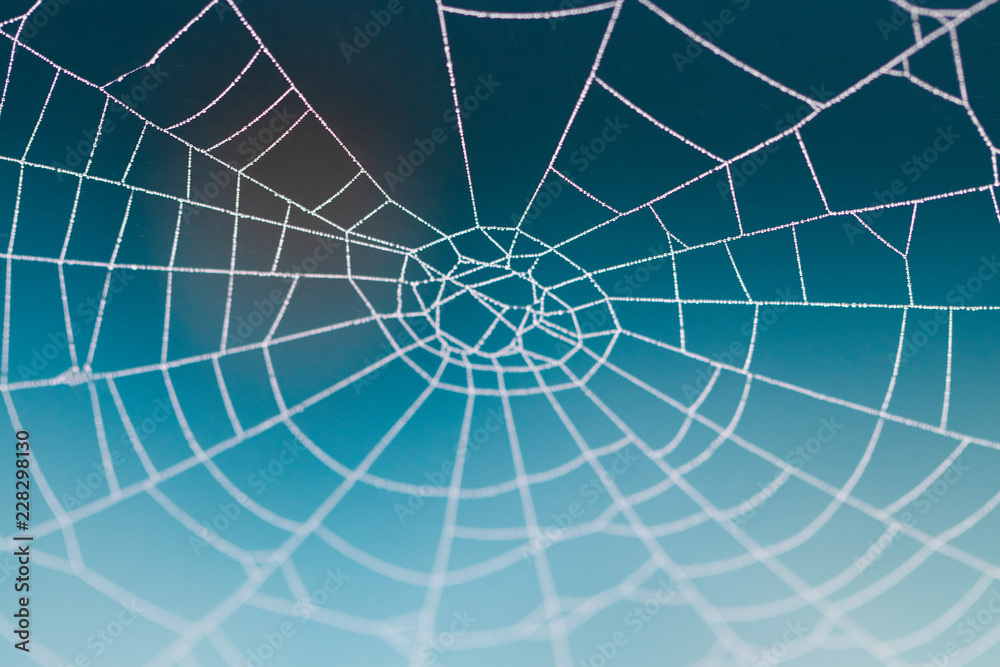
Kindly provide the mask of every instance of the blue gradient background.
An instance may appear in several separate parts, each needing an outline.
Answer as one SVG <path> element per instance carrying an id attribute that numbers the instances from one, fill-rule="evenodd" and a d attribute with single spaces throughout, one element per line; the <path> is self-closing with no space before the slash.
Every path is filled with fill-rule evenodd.
<path id="1" fill-rule="evenodd" d="M 34 454 L 31 655 L 0 641 L 3 665 L 581 665 L 997 665 L 1000 618 L 988 605 L 1000 592 L 996 501 L 1000 442 L 1000 286 L 993 263 L 1000 247 L 995 156 L 981 135 L 1000 137 L 1000 6 L 947 0 L 932 7 L 954 10 L 970 113 L 902 76 L 884 73 L 800 127 L 829 209 L 828 213 L 794 134 L 755 150 L 812 111 L 807 103 L 749 75 L 632 0 L 623 2 L 596 74 L 650 116 L 722 159 L 732 159 L 733 188 L 718 162 L 669 135 L 595 82 L 588 90 L 552 166 L 621 217 L 547 170 L 610 23 L 612 8 L 556 19 L 496 20 L 445 12 L 474 207 L 436 5 L 405 0 L 362 49 L 344 49 L 386 3 L 243 2 L 213 5 L 146 70 L 141 67 L 205 6 L 199 2 L 68 0 L 41 5 L 5 0 L 0 31 L 0 72 L 10 72 L 0 116 L 0 261 L 7 287 L 3 429 L 29 428 Z M 805 97 L 832 100 L 915 44 L 910 16 L 889 2 L 657 1 L 657 6 L 728 53 Z M 539 373 L 567 418 L 663 550 L 748 649 L 738 658 L 683 593 L 643 616 L 635 611 L 678 583 L 657 565 L 519 354 L 470 364 L 441 344 L 476 341 L 493 319 L 462 287 L 528 269 L 537 289 L 513 277 L 480 288 L 494 302 L 545 310 L 522 344 L 538 358 L 567 356 Z M 169 653 L 187 630 L 197 633 L 391 432 L 387 447 L 277 570 L 225 612 L 184 658 Z M 445 521 L 448 487 L 465 422 L 468 446 L 454 533 L 433 624 L 433 661 L 411 662 Z M 912 75 L 954 97 L 962 94 L 947 30 L 927 13 L 916 20 L 924 35 L 943 33 L 907 59 Z M 864 568 L 856 564 L 887 527 L 860 507 L 887 510 L 941 544 L 932 549 L 906 531 Z M 0 556 L 4 640 L 12 640 L 14 542 L 3 528 Z M 628 437 L 634 433 L 726 517 L 716 522 Z M 579 6 L 550 0 L 460 0 L 464 9 L 537 12 Z M 805 600 L 731 533 L 742 530 L 820 601 Z M 528 530 L 513 450 L 520 451 L 541 539 Z M 402 180 L 389 178 L 429 137 L 435 149 Z M 258 50 L 255 33 L 268 49 L 208 112 L 167 132 L 217 99 Z M 13 509 L 13 439 L 1 465 L 3 497 Z M 925 171 L 911 161 L 942 137 L 952 137 Z M 838 605 L 850 620 L 831 627 L 822 606 Z M 105 132 L 90 159 L 90 143 L 107 101 Z M 456 295 L 428 320 L 419 305 Z M 604 132 L 605 149 L 591 160 L 582 150 Z M 560 344 L 552 330 L 594 334 Z M 814 482 L 779 474 L 784 460 Z M 620 632 L 625 637 L 609 659 L 600 652 Z M 116 482 L 101 468 L 103 440 Z M 589 396 L 595 396 L 628 427 L 616 424 Z M 558 609 L 545 608 L 549 575 Z M 93 343 L 104 285 L 110 290 Z M 285 303 L 272 343 L 261 346 Z M 302 614 L 303 591 L 316 605 Z"/>

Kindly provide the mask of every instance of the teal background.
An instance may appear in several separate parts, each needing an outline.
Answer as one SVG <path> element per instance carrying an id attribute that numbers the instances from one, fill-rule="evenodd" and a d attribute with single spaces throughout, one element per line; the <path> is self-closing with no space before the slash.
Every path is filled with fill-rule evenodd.
<path id="1" fill-rule="evenodd" d="M 892 2 L 626 1 L 591 10 L 573 0 L 461 0 L 447 11 L 427 2 L 233 2 L 0 1 L 0 265 L 5 283 L 1 428 L 32 432 L 32 653 L 0 641 L 3 665 L 573 665 L 994 665 L 1000 657 L 997 455 L 1000 444 L 1000 214 L 996 200 L 1000 10 L 994 2 L 913 3 L 914 17 Z M 13 530 L 0 526 L 0 631 L 12 639 Z M 579 10 L 581 14 L 487 17 L 462 13 Z M 12 438 L 1 495 L 14 507 Z M 459 451 L 465 463 L 448 501 Z"/>

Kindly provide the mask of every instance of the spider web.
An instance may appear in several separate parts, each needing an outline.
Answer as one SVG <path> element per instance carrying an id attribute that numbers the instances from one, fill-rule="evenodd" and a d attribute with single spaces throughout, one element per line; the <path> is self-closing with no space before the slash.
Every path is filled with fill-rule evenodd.
<path id="1" fill-rule="evenodd" d="M 108 494 L 68 508 L 50 481 L 56 460 L 39 444 L 31 467 L 50 518 L 32 526 L 37 539 L 60 537 L 66 553 L 38 548 L 35 564 L 71 576 L 118 605 L 141 599 L 141 616 L 170 635 L 145 656 L 148 664 L 247 664 L 226 623 L 249 606 L 289 620 L 311 595 L 295 561 L 301 547 L 314 539 L 353 567 L 421 591 L 419 605 L 389 618 L 317 608 L 307 623 L 380 640 L 405 664 L 465 664 L 464 651 L 487 656 L 514 642 L 546 647 L 537 664 L 596 664 L 589 634 L 601 639 L 618 627 L 601 613 L 648 603 L 665 574 L 671 583 L 670 608 L 704 631 L 684 636 L 684 664 L 766 664 L 846 652 L 862 664 L 922 664 L 965 616 L 982 608 L 1000 568 L 963 536 L 983 529 L 1000 499 L 994 485 L 941 526 L 901 521 L 900 514 L 945 478 L 960 456 L 976 453 L 994 472 L 997 441 L 979 430 L 954 427 L 953 348 L 973 314 L 997 312 L 997 304 L 922 301 L 917 278 L 931 267 L 911 266 L 911 245 L 925 211 L 957 201 L 988 201 L 997 224 L 997 149 L 976 111 L 965 78 L 959 27 L 995 3 L 987 0 L 966 9 L 933 9 L 897 2 L 912 17 L 913 45 L 829 99 L 817 99 L 778 82 L 647 0 L 611 2 L 545 12 L 492 12 L 436 4 L 449 84 L 456 111 L 463 97 L 448 37 L 455 20 L 534 22 L 598 15 L 607 22 L 584 84 L 527 205 L 513 227 L 490 224 L 477 200 L 477 168 L 461 112 L 456 119 L 473 219 L 456 232 L 434 224 L 392 197 L 303 94 L 234 1 L 227 6 L 252 46 L 250 59 L 223 64 L 238 72 L 197 111 L 174 117 L 134 110 L 126 92 L 166 55 L 197 63 L 190 35 L 212 21 L 219 0 L 205 6 L 142 65 L 107 82 L 87 81 L 19 38 L 43 3 L 1 24 L 10 49 L 0 115 L 15 106 L 19 66 L 51 80 L 22 152 L 0 156 L 16 175 L 16 196 L 8 242 L 0 387 L 12 425 L 37 430 L 14 407 L 60 387 L 88 401 Z M 839 209 L 811 154 L 810 131 L 834 110 L 888 80 L 906 82 L 966 118 L 988 158 L 988 179 L 924 196 Z M 244 580 L 189 619 L 116 583 L 113 574 L 90 567 L 77 535 L 81 523 L 147 496 L 189 533 L 204 538 L 203 524 L 167 489 L 171 481 L 195 470 L 207 471 L 232 502 L 282 535 L 268 548 L 241 547 L 239 538 L 220 532 L 204 545 L 240 566 Z M 625 9 L 670 26 L 732 69 L 807 107 L 790 126 L 726 158 L 695 141 L 624 95 L 601 66 Z M 590 99 L 606 95 L 710 166 L 628 209 L 567 170 L 566 153 Z M 831 313 L 841 321 L 874 312 L 893 325 L 888 365 L 873 371 L 885 388 L 872 403 L 781 376 L 760 352 L 773 313 Z M 353 490 L 366 487 L 382 495 L 440 503 L 431 567 L 417 570 L 396 563 L 400 545 L 375 554 L 339 534 L 327 522 Z M 284 428 L 334 480 L 301 518 L 254 501 L 219 462 L 226 454 Z M 741 432 L 745 413 L 768 414 L 773 428 L 794 415 L 780 401 L 865 420 L 846 474 L 832 480 Z M 830 300 L 805 248 L 809 232 L 830 221 L 876 245 L 879 260 L 902 271 L 902 299 Z M 115 112 L 138 129 L 119 176 L 112 176 L 96 139 L 77 169 L 33 157 L 48 130 L 47 112 L 66 86 L 85 93 L 100 116 L 81 121 L 101 133 Z M 735 171 L 778 143 L 801 158 L 822 211 L 776 224 L 750 224 Z M 19 266 L 55 269 L 69 363 L 27 379 L 17 371 Z M 369 385 L 383 372 L 418 377 L 421 386 L 356 460 L 305 417 L 331 397 L 354 394 L 357 406 L 376 400 Z M 467 629 L 439 656 L 442 629 L 449 627 L 448 589 L 503 576 L 524 560 L 530 562 L 540 603 L 512 623 Z M 461 398 L 458 435 L 446 480 L 426 485 L 378 464 L 442 394 Z M 925 420 L 893 408 L 918 320 L 945 312 L 947 349 L 937 414 Z M 121 272 L 154 276 L 148 302 L 163 305 L 155 360 L 122 366 L 106 337 L 128 320 L 112 319 Z M 846 513 L 883 536 L 906 541 L 906 556 L 857 566 L 865 542 L 819 578 L 793 552 L 831 540 L 832 524 Z M 884 503 L 858 491 L 890 432 L 902 438 L 936 436 L 933 465 Z M 155 463 L 124 386 L 139 375 L 161 380 L 188 453 L 170 465 Z M 41 194 L 27 185 L 38 172 L 73 185 L 72 205 L 51 252 L 21 252 L 19 241 L 33 223 L 21 211 Z M 734 229 L 692 241 L 665 206 L 718 177 L 726 180 Z M 319 164 L 339 165 L 320 176 L 326 198 L 306 202 L 265 168 L 312 126 L 330 141 L 315 146 Z M 948 607 L 877 630 L 869 612 L 896 590 L 919 591 L 931 566 L 956 571 Z M 743 243 L 754 238 L 788 241 L 799 294 L 768 299 L 738 260 Z M 545 485 L 581 473 L 595 476 L 609 502 L 599 513 L 557 528 L 539 508 Z M 465 478 L 483 401 L 498 406 L 497 437 L 505 440 L 513 474 L 501 482 L 470 485 Z M 749 344 L 742 359 L 724 358 L 696 344 L 691 322 L 709 305 L 749 315 Z M 618 580 L 569 595 L 558 585 L 569 553 L 578 567 L 603 567 L 589 539 L 643 554 Z M 178 374 L 194 366 L 209 368 L 233 435 L 212 440 L 197 433 L 197 401 L 176 387 Z M 75 244 L 90 233 L 87 194 L 98 188 L 119 193 L 124 203 L 106 260 L 85 259 Z M 530 220 L 554 184 L 594 206 L 600 218 L 556 239 Z M 544 407 L 574 451 L 543 467 L 532 462 L 535 434 L 517 407 L 530 400 Z M 771 471 L 750 498 L 725 504 L 709 482 L 720 456 L 737 457 L 747 469 Z M 214 112 L 266 70 L 281 88 L 245 122 L 227 127 Z M 238 334 L 243 281 L 283 279 L 286 289 L 250 335 Z M 753 530 L 748 514 L 778 511 L 779 498 L 809 495 L 809 518 L 779 540 Z M 72 321 L 73 268 L 98 269 L 104 277 L 92 331 L 81 333 Z M 278 106 L 295 102 L 303 111 L 243 165 L 222 156 L 265 124 Z M 516 497 L 517 521 L 513 526 L 460 521 L 463 504 Z M 309 327 L 296 314 L 312 288 L 361 306 Z M 118 420 L 145 473 L 139 482 L 119 482 L 107 428 Z M 956 90 L 923 79 L 911 62 L 925 50 L 944 46 L 951 54 Z M 340 345 L 352 359 L 306 367 L 322 386 L 301 388 L 287 359 Z M 738 548 L 672 554 L 672 539 L 708 525 Z M 730 273 L 743 297 L 704 296 L 693 267 L 699 262 Z M 710 579 L 746 572 L 769 583 L 746 599 L 720 597 Z M 151 144 L 181 153 L 184 173 L 137 173 Z M 1000 625 L 982 632 L 948 664 L 976 664 L 1000 640 Z M 670 416 L 671 433 L 655 438 L 623 404 L 630 400 Z M 809 632 L 774 655 L 765 653 L 784 620 L 809 617 Z M 229 359 L 253 357 L 266 369 L 256 386 L 229 379 Z M 377 195 L 365 212 L 349 220 L 331 210 L 361 186 Z M 614 456 L 629 451 L 648 467 L 637 487 L 613 472 Z M 263 420 L 238 409 L 244 393 L 270 393 L 277 411 Z M 208 350 L 183 342 L 192 307 L 212 329 Z M 225 295 L 220 308 L 185 305 L 184 282 Z M 674 366 L 704 374 L 692 394 L 659 381 Z M 207 170 L 236 188 L 231 204 L 199 191 Z M 247 240 L 268 229 L 276 243 L 256 264 L 246 259 Z M 168 251 L 138 262 L 135 237 L 166 237 Z M 481 545 L 492 555 L 459 567 L 453 563 L 460 542 Z M 667 498 L 692 511 L 668 520 L 647 508 Z M 31 657 L 41 664 L 68 664 L 67 656 L 37 643 Z M 630 345 L 663 362 L 652 373 L 619 350 Z M 873 211 L 906 218 L 902 236 L 874 222 Z M 315 261 L 317 247 L 344 257 L 334 270 Z M 360 360 L 370 348 L 339 335 L 385 343 L 385 353 Z M 224 261 L 191 250 L 223 239 Z M 660 249 L 644 248 L 643 224 L 659 233 Z M 666 626 L 660 656 L 682 640 Z M 608 237 L 641 239 L 612 254 Z M 470 336 L 466 320 L 474 308 L 485 323 Z M 613 289 L 628 277 L 635 291 Z M 496 598 L 523 593 L 501 587 Z M 649 322 L 671 322 L 668 334 Z"/>

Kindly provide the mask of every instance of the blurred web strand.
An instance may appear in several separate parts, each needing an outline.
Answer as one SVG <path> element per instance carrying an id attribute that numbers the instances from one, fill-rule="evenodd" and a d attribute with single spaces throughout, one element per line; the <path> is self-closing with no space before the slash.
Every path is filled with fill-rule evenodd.
<path id="1" fill-rule="evenodd" d="M 933 484 L 970 444 L 997 450 L 1000 444 L 948 429 L 954 311 L 997 310 L 992 306 L 937 307 L 948 311 L 947 366 L 940 423 L 931 425 L 888 412 L 898 373 L 909 308 L 934 308 L 913 303 L 908 264 L 909 242 L 902 252 L 870 228 L 858 214 L 912 204 L 914 221 L 919 203 L 977 191 L 989 191 L 997 214 L 997 149 L 969 103 L 956 26 L 997 1 L 985 0 L 965 10 L 941 10 L 890 0 L 913 15 L 914 45 L 831 100 L 820 102 L 789 88 L 728 53 L 647 0 L 637 0 L 652 13 L 733 66 L 811 107 L 812 111 L 792 127 L 729 159 L 714 155 L 656 119 L 597 75 L 624 0 L 548 12 L 490 12 L 451 7 L 436 1 L 453 103 L 458 110 L 459 96 L 447 35 L 447 16 L 452 14 L 487 20 L 541 20 L 610 11 L 608 24 L 586 81 L 546 169 L 518 223 L 505 259 L 489 263 L 464 256 L 463 260 L 479 266 L 509 265 L 519 235 L 535 242 L 579 271 L 578 281 L 593 281 L 604 272 L 669 255 L 677 297 L 668 299 L 605 296 L 601 303 L 620 301 L 677 303 L 680 348 L 624 329 L 615 318 L 612 341 L 626 335 L 712 367 L 712 379 L 690 407 L 654 389 L 606 359 L 583 344 L 577 315 L 585 306 L 558 305 L 573 318 L 577 331 L 543 327 L 631 384 L 684 416 L 683 426 L 665 450 L 653 451 L 565 363 L 522 350 L 523 361 L 581 453 L 557 470 L 528 474 L 521 458 L 510 398 L 525 391 L 505 388 L 503 376 L 510 371 L 493 358 L 499 389 L 475 387 L 472 361 L 458 350 L 431 346 L 448 337 L 442 330 L 400 346 L 389 333 L 384 322 L 408 313 L 378 314 L 357 283 L 382 280 L 404 288 L 406 262 L 417 262 L 435 282 L 454 281 L 521 338 L 521 328 L 505 318 L 506 306 L 426 263 L 415 250 L 355 231 L 341 228 L 319 212 L 359 178 L 366 178 L 385 198 L 376 210 L 393 205 L 428 228 L 461 256 L 451 237 L 391 199 L 317 113 L 231 0 L 227 4 L 257 44 L 256 52 L 213 100 L 191 116 L 162 129 L 134 112 L 144 125 L 120 181 L 90 175 L 95 140 L 82 173 L 30 162 L 27 157 L 58 80 L 65 75 L 105 94 L 98 137 L 110 103 L 123 104 L 105 89 L 155 62 L 220 1 L 210 2 L 140 66 L 100 86 L 60 67 L 17 39 L 26 20 L 41 6 L 39 0 L 23 15 L 0 24 L 22 23 L 11 40 L 12 51 L 0 103 L 3 112 L 16 54 L 24 49 L 54 67 L 53 79 L 23 155 L 0 158 L 20 167 L 10 241 L 3 257 L 7 263 L 0 386 L 13 425 L 20 426 L 12 392 L 69 384 L 86 384 L 111 495 L 70 511 L 63 509 L 35 460 L 32 468 L 42 495 L 55 518 L 36 527 L 37 537 L 60 530 L 69 558 L 38 553 L 39 564 L 74 575 L 104 595 L 124 604 L 131 594 L 87 569 L 75 535 L 75 523 L 144 492 L 190 532 L 197 534 L 202 526 L 160 491 L 158 484 L 202 465 L 234 500 L 273 527 L 291 534 L 283 546 L 267 553 L 250 553 L 217 536 L 209 546 L 241 564 L 248 579 L 214 610 L 198 621 L 181 620 L 146 600 L 143 616 L 179 636 L 150 665 L 189 660 L 190 651 L 205 639 L 228 664 L 241 655 L 220 626 L 246 604 L 291 616 L 290 602 L 259 593 L 268 577 L 280 570 L 295 598 L 307 593 L 292 559 L 298 545 L 313 534 L 364 567 L 388 577 L 427 587 L 421 610 L 399 620 L 377 621 L 319 609 L 313 621 L 379 637 L 415 665 L 424 665 L 423 650 L 432 644 L 442 593 L 448 585 L 485 576 L 524 557 L 515 549 L 462 570 L 448 569 L 453 539 L 537 539 L 542 535 L 530 488 L 589 464 L 614 502 L 605 517 L 573 526 L 573 536 L 606 533 L 640 538 L 651 559 L 618 585 L 576 602 L 559 597 L 544 549 L 533 554 L 543 604 L 517 624 L 496 630 L 473 630 L 457 639 L 456 648 L 493 645 L 526 638 L 550 641 L 557 667 L 572 665 L 569 633 L 602 609 L 639 594 L 641 581 L 661 570 L 681 584 L 686 601 L 718 638 L 706 652 L 704 662 L 713 665 L 731 656 L 746 662 L 759 647 L 747 643 L 732 627 L 734 623 L 771 617 L 809 605 L 826 618 L 790 653 L 798 655 L 830 642 L 862 648 L 883 664 L 903 664 L 901 654 L 941 636 L 951 624 L 936 621 L 907 636 L 884 640 L 871 636 L 846 615 L 899 582 L 935 553 L 981 573 L 979 580 L 944 616 L 959 619 L 1000 575 L 999 567 L 950 544 L 1000 504 L 999 493 L 963 521 L 937 536 L 906 525 L 900 530 L 920 544 L 920 550 L 884 577 L 834 604 L 831 597 L 858 576 L 848 567 L 829 584 L 811 587 L 776 557 L 815 535 L 841 505 L 852 507 L 888 528 L 899 525 L 892 515 Z M 950 104 L 963 107 L 992 156 L 994 183 L 918 199 L 845 211 L 831 210 L 800 131 L 807 123 L 881 76 L 900 76 Z M 892 377 L 878 410 L 750 371 L 760 305 L 902 309 L 901 325 Z M 658 128 L 719 163 L 707 172 L 629 211 L 618 211 L 558 171 L 554 165 L 582 105 L 594 83 Z M 869 443 L 847 482 L 834 487 L 747 441 L 734 432 L 755 380 L 878 418 Z M 808 302 L 796 229 L 800 225 L 839 214 L 853 214 L 873 236 L 905 259 L 909 305 Z M 779 545 L 760 545 L 732 521 L 742 509 L 714 507 L 685 477 L 728 441 L 774 466 L 781 473 L 764 492 L 768 498 L 792 476 L 831 498 L 824 512 L 806 528 Z M 427 387 L 357 468 L 350 469 L 326 454 L 295 426 L 294 418 L 310 406 L 395 360 L 402 360 L 427 381 Z M 427 574 L 393 565 L 348 543 L 320 523 L 357 482 L 399 492 L 448 498 L 432 571 Z M 306 522 L 291 521 L 253 502 L 214 463 L 215 456 L 283 423 L 321 462 L 345 479 Z M 56 264 L 72 369 L 51 380 L 9 381 L 12 266 L 26 261 Z M 730 167 L 737 161 L 789 135 L 795 136 L 826 214 L 744 234 Z M 113 271 L 122 267 L 168 274 L 160 363 L 148 366 L 95 373 L 92 368 Z M 463 391 L 468 395 L 453 476 L 448 486 L 429 489 L 372 475 L 367 470 L 435 390 Z M 392 353 L 294 406 L 286 406 L 271 359 L 271 347 L 365 323 L 376 323 L 393 347 Z M 357 166 L 357 174 L 319 206 L 306 207 L 244 173 L 308 117 L 318 121 Z M 885 508 L 874 507 L 850 494 L 869 463 L 886 421 L 928 431 L 959 441 L 954 451 L 912 490 Z M 234 209 L 191 200 L 193 152 L 225 167 L 211 152 L 241 135 L 291 95 L 308 109 L 277 140 L 236 173 L 237 197 Z M 168 350 L 174 273 L 226 275 L 229 279 L 224 322 L 218 352 L 170 360 Z M 675 486 L 701 507 L 683 525 L 714 521 L 744 546 L 745 555 L 684 567 L 672 562 L 655 538 L 683 528 L 644 525 L 633 508 Z M 79 179 L 67 230 L 58 258 L 27 256 L 14 251 L 25 170 L 53 170 Z M 688 246 L 671 233 L 651 204 L 723 168 L 730 184 L 740 235 Z M 118 377 L 160 372 L 192 457 L 158 471 L 144 449 L 114 382 Z M 559 248 L 645 206 L 668 234 L 669 253 L 591 271 L 570 261 Z M 234 88 L 263 55 L 289 86 L 253 120 L 205 150 L 171 132 L 205 114 Z M 793 237 L 803 302 L 753 300 L 727 244 L 734 239 L 790 228 Z M 750 350 L 742 367 L 729 366 L 685 349 L 683 305 L 700 303 L 747 304 L 755 308 Z M 498 396 L 503 403 L 516 475 L 511 481 L 479 488 L 463 487 L 462 474 L 475 396 Z M 545 244 L 520 227 L 550 173 L 615 215 L 602 223 L 555 245 Z M 130 198 L 108 263 L 69 259 L 67 253 L 82 187 L 93 182 L 127 188 Z M 371 313 L 351 321 L 284 336 L 274 336 L 300 279 L 348 280 Z M 192 433 L 170 378 L 171 369 L 210 360 L 235 436 L 205 448 Z M 174 201 L 178 208 L 170 260 L 166 266 L 115 263 L 136 192 Z M 263 342 L 226 347 L 235 276 L 290 277 L 294 282 Z M 229 270 L 178 267 L 175 263 L 183 206 L 195 206 L 235 217 Z M 292 206 L 330 225 L 326 237 L 344 241 L 348 249 L 347 275 L 277 272 L 287 229 L 322 237 L 317 231 L 288 224 Z M 238 422 L 219 362 L 222 357 L 260 349 L 280 414 L 248 427 Z M 761 562 L 786 584 L 792 595 L 779 602 L 741 607 L 713 607 L 696 586 L 698 576 Z M 676 255 L 722 243 L 747 300 L 683 299 L 677 289 Z M 186 195 L 179 197 L 125 182 L 148 128 L 165 133 L 188 148 Z M 94 266 L 108 270 L 93 332 L 81 367 L 71 325 L 63 266 Z M 120 488 L 111 463 L 97 393 L 98 382 L 106 382 L 126 430 L 147 474 L 146 480 Z M 492 497 L 517 490 L 526 525 L 513 531 L 470 528 L 456 524 L 461 499 Z M 665 476 L 655 490 L 624 495 L 598 461 L 599 456 L 634 444 Z M 280 226 L 281 234 L 271 271 L 236 270 L 239 218 Z M 601 447 L 588 443 L 556 398 L 568 386 L 580 391 L 621 430 L 625 438 Z M 909 57 L 937 39 L 949 40 L 959 84 L 959 96 L 944 91 L 909 72 Z M 698 412 L 723 370 L 744 375 L 744 394 L 730 424 L 721 426 Z M 399 279 L 360 275 L 350 270 L 350 244 L 405 257 Z M 712 444 L 697 460 L 675 470 L 663 460 L 696 421 L 717 434 Z M 286 202 L 284 220 L 269 220 L 240 212 L 239 188 L 244 179 Z M 1000 640 L 1000 628 L 984 634 L 952 664 L 966 664 Z M 479 226 L 471 163 L 459 114 L 459 133 L 476 227 L 489 232 L 501 229 Z M 407 356 L 418 348 L 443 356 L 433 377 Z M 440 377 L 449 362 L 465 367 L 468 386 L 445 385 Z M 543 378 L 537 364 L 551 364 L 570 378 L 570 384 L 551 387 Z M 936 18 L 942 26 L 924 35 L 918 16 Z M 408 315 L 425 316 L 447 299 L 439 299 Z M 57 657 L 39 645 L 38 658 L 51 664 Z M 548 295 L 554 288 L 541 285 L 528 274 L 533 287 Z M 621 512 L 629 525 L 610 523 Z M 836 638 L 829 634 L 836 625 L 845 633 Z"/>

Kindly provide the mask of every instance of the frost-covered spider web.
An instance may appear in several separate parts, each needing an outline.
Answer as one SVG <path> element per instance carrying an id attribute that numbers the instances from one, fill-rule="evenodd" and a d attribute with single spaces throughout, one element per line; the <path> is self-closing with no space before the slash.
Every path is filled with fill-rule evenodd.
<path id="1" fill-rule="evenodd" d="M 128 15 L 121 28 L 97 2 L 50 0 L 19 9 L 1 23 L 6 65 L 0 112 L 0 201 L 8 222 L 0 383 L 11 425 L 33 433 L 35 632 L 30 656 L 4 648 L 4 664 L 191 665 L 734 665 L 996 664 L 1000 628 L 997 512 L 1000 292 L 996 77 L 1000 19 L 994 0 L 951 9 L 899 1 L 861 9 L 766 7 L 754 0 L 693 8 L 643 0 L 494 9 L 481 2 L 344 9 L 325 58 L 341 59 L 354 79 L 299 82 L 321 58 L 308 50 L 307 24 L 333 21 L 327 8 L 261 8 L 249 0 Z M 378 90 L 446 92 L 446 114 L 413 128 L 380 127 Z M 436 48 L 376 53 L 408 30 Z M 78 61 L 61 24 L 84 26 L 86 57 Z M 302 45 L 274 27 L 291 14 Z M 540 53 L 549 41 L 567 53 Z"/>

